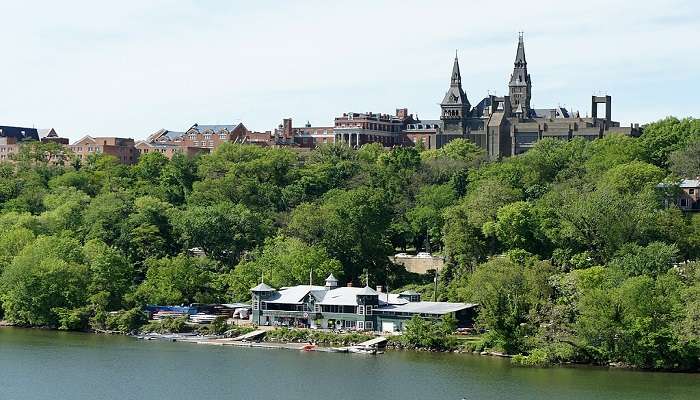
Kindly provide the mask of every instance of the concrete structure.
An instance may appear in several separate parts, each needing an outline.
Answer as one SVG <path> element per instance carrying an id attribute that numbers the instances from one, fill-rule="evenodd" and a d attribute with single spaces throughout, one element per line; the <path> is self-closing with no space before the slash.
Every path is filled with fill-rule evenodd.
<path id="1" fill-rule="evenodd" d="M 394 256 L 389 258 L 393 263 L 404 266 L 407 271 L 412 273 L 423 274 L 432 273 L 436 271 L 439 272 L 444 267 L 445 261 L 444 257 L 433 256 L 428 253 L 419 253 L 416 255 L 411 255 L 404 253 L 399 253 Z"/>
<path id="2" fill-rule="evenodd" d="M 324 286 L 300 285 L 278 290 L 262 283 L 251 289 L 252 297 L 252 322 L 261 325 L 277 325 L 314 328 L 388 332 L 401 331 L 406 321 L 416 315 L 429 320 L 438 319 L 447 314 L 452 314 L 457 320 L 460 327 L 472 325 L 476 308 L 476 304 L 439 302 L 422 302 L 417 292 L 405 292 L 398 294 L 385 293 L 380 286 L 375 290 L 367 286 L 361 288 L 349 286 L 345 287 L 338 287 L 338 280 L 331 274 L 326 280 Z"/>
<path id="3" fill-rule="evenodd" d="M 92 137 L 88 135 L 68 146 L 71 151 L 82 161 L 86 161 L 91 154 L 105 154 L 113 156 L 121 163 L 129 165 L 137 163 L 139 154 L 135 146 L 134 140 L 130 138 L 106 137 Z"/>

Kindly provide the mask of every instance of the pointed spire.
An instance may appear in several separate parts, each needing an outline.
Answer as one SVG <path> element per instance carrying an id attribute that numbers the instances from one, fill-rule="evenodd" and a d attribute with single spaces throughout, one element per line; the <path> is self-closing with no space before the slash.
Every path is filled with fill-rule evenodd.
<path id="1" fill-rule="evenodd" d="M 458 59 L 457 52 L 457 50 L 455 50 L 455 57 L 451 78 L 451 85 L 461 85 L 461 77 Z"/>
<path id="2" fill-rule="evenodd" d="M 517 66 L 522 65 L 526 65 L 525 53 L 524 48 L 524 36 L 523 32 L 519 32 L 518 37 L 519 35 L 519 40 L 514 64 Z"/>

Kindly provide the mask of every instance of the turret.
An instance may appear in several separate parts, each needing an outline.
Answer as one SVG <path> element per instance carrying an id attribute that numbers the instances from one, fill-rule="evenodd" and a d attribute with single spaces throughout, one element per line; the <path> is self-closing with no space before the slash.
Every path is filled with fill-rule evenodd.
<path id="1" fill-rule="evenodd" d="M 461 74 L 457 55 L 456 53 L 451 76 L 450 86 L 441 103 L 441 118 L 444 122 L 444 127 L 445 131 L 460 131 L 463 135 L 466 131 L 466 120 L 470 114 L 471 107 L 466 94 L 462 88 L 461 83 Z"/>
<path id="2" fill-rule="evenodd" d="M 332 273 L 326 278 L 325 283 L 325 288 L 329 290 L 330 290 L 334 289 L 338 287 L 338 281 L 334 276 Z"/>
<path id="3" fill-rule="evenodd" d="M 531 111 L 531 79 L 527 69 L 527 64 L 525 56 L 523 32 L 519 36 L 518 46 L 516 52 L 513 72 L 510 79 L 509 86 L 509 95 L 511 102 L 511 108 L 516 115 L 520 118 L 529 118 Z"/>

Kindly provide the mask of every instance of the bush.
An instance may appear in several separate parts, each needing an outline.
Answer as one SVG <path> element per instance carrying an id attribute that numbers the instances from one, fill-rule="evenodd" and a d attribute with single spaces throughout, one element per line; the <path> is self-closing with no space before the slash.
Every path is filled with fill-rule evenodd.
<path id="1" fill-rule="evenodd" d="M 299 343 L 310 342 L 335 346 L 347 346 L 356 344 L 372 339 L 373 335 L 365 333 L 356 332 L 339 334 L 335 333 L 308 329 L 300 329 L 279 328 L 267 332 L 266 337 L 266 341 L 277 342 L 290 342 Z"/>
<path id="2" fill-rule="evenodd" d="M 111 314 L 106 317 L 105 325 L 106 329 L 127 333 L 138 331 L 143 325 L 147 323 L 147 317 L 143 311 L 139 308 L 132 308 L 132 309 Z"/>
<path id="3" fill-rule="evenodd" d="M 519 354 L 514 356 L 511 360 L 513 365 L 531 367 L 543 367 L 550 366 L 552 363 L 549 355 L 546 350 L 538 348 L 539 349 L 535 349 L 527 355 Z"/>
<path id="4" fill-rule="evenodd" d="M 145 333 L 158 333 L 162 334 L 173 333 L 192 332 L 193 327 L 187 323 L 189 316 L 186 315 L 178 318 L 166 318 L 159 320 L 149 322 L 141 328 L 141 331 Z"/>

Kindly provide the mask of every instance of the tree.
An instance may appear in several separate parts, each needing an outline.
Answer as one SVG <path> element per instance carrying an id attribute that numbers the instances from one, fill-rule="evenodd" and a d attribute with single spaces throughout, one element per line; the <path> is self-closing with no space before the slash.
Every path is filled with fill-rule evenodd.
<path id="1" fill-rule="evenodd" d="M 32 244 L 24 247 L 5 270 L 0 279 L 0 298 L 3 304 L 6 319 L 16 324 L 36 326 L 57 326 L 60 318 L 55 309 L 72 309 L 84 306 L 86 298 L 86 289 L 89 273 L 83 262 L 82 249 L 77 241 L 69 238 L 52 236 L 40 236 Z"/>
<path id="2" fill-rule="evenodd" d="M 387 276 L 388 258 L 392 253 L 386 233 L 391 221 L 390 210 L 386 207 L 387 199 L 384 193 L 378 189 L 360 188 L 346 191 L 334 190 L 327 193 L 318 205 L 302 204 L 293 211 L 286 231 L 288 235 L 296 237 L 310 244 L 318 244 L 326 248 L 330 256 L 341 262 L 345 277 L 358 283 L 367 268 L 375 279 L 382 280 Z"/>
<path id="3" fill-rule="evenodd" d="M 421 188 L 416 199 L 416 204 L 412 209 L 407 212 L 406 217 L 413 231 L 413 236 L 416 240 L 414 244 L 416 248 L 422 248 L 427 239 L 427 245 L 426 250 L 431 252 L 433 244 L 441 245 L 441 231 L 443 224 L 443 211 L 455 201 L 454 191 L 450 185 L 432 185 Z"/>
<path id="4" fill-rule="evenodd" d="M 262 215 L 252 211 L 242 204 L 220 203 L 212 206 L 191 206 L 183 210 L 173 213 L 172 222 L 176 233 L 186 249 L 199 247 L 211 258 L 231 266 L 235 264 L 243 252 L 251 249 L 262 243 L 269 229 L 269 221 Z"/>
<path id="5" fill-rule="evenodd" d="M 543 248 L 542 235 L 539 229 L 539 223 L 530 203 L 520 201 L 505 205 L 498 210 L 495 223 L 493 223 L 493 230 L 498 240 L 502 243 L 509 249 L 523 249 L 538 254 L 543 254 L 547 250 Z"/>
<path id="6" fill-rule="evenodd" d="M 495 346 L 500 347 L 512 354 L 522 350 L 523 345 L 522 338 L 528 330 L 534 328 L 526 326 L 528 314 L 540 304 L 546 301 L 550 293 L 547 277 L 551 274 L 551 270 L 547 263 L 538 262 L 523 266 L 517 264 L 507 257 L 498 257 L 480 265 L 469 279 L 468 291 L 473 302 L 479 304 L 479 312 L 477 321 L 480 325 L 489 330 L 489 338 Z"/>
<path id="7" fill-rule="evenodd" d="M 133 265 L 116 249 L 96 239 L 87 242 L 83 247 L 87 265 L 89 269 L 90 279 L 87 289 L 93 304 L 98 307 L 108 310 L 119 310 L 123 304 L 123 298 L 131 289 L 135 275 Z"/>
<path id="8" fill-rule="evenodd" d="M 639 140 L 640 145 L 646 160 L 660 167 L 667 167 L 669 155 L 673 152 L 684 148 L 690 140 L 697 138 L 700 133 L 700 120 L 691 118 L 687 118 L 680 120 L 674 117 L 667 117 L 667 118 L 648 124 L 643 127 L 643 133 Z"/>
<path id="9" fill-rule="evenodd" d="M 661 242 L 653 242 L 646 246 L 642 246 L 632 243 L 624 244 L 610 263 L 611 267 L 619 269 L 622 272 L 629 276 L 637 276 L 644 275 L 656 277 L 663 274 L 671 268 L 676 260 L 679 252 L 677 246 L 674 244 L 669 245 Z"/>
<path id="10" fill-rule="evenodd" d="M 211 261 L 204 258 L 195 258 L 181 255 L 172 258 L 150 259 L 146 260 L 147 268 L 146 280 L 139 286 L 134 294 L 134 298 L 137 303 L 143 305 L 147 304 L 170 305 L 188 304 L 193 302 L 204 303 L 214 302 L 220 299 L 221 294 L 213 285 L 213 281 Z"/>
<path id="11" fill-rule="evenodd" d="M 250 289 L 259 283 L 263 275 L 266 283 L 277 288 L 281 287 L 308 284 L 310 277 L 315 284 L 322 282 L 329 274 L 333 274 L 337 277 L 342 277 L 343 271 L 340 262 L 330 257 L 326 250 L 318 245 L 309 245 L 296 238 L 278 236 L 266 240 L 264 246 L 256 251 L 247 259 L 238 264 L 230 274 L 229 281 L 231 295 L 238 300 L 243 301 L 250 299 Z"/>
<path id="12" fill-rule="evenodd" d="M 700 176 L 700 131 L 694 139 L 690 141 L 686 147 L 675 151 L 669 154 L 669 168 L 676 176 L 684 178 L 692 178 Z"/>

